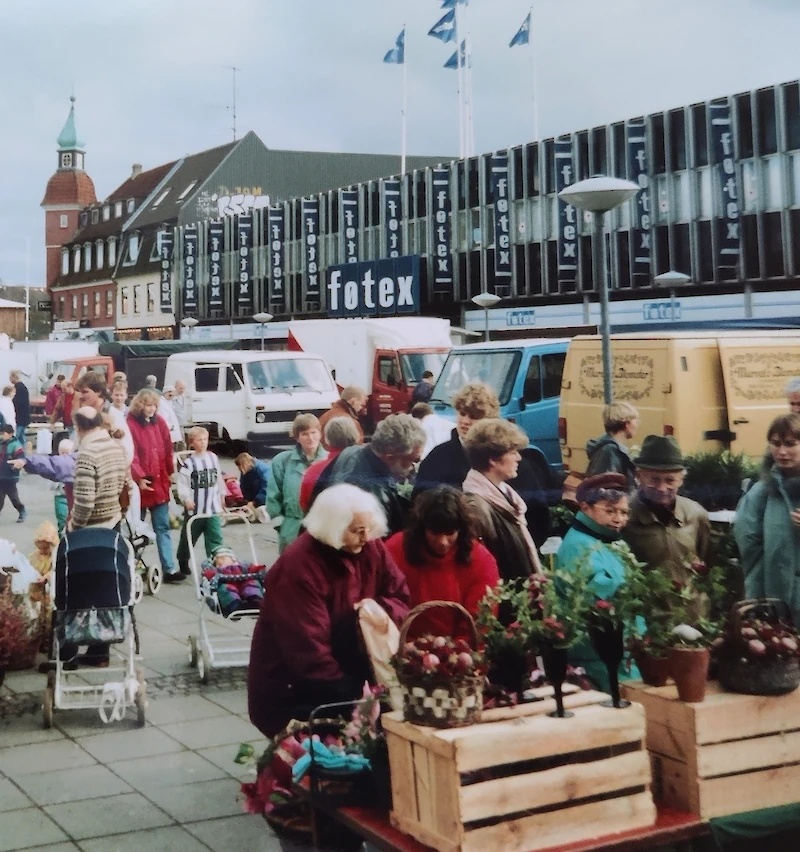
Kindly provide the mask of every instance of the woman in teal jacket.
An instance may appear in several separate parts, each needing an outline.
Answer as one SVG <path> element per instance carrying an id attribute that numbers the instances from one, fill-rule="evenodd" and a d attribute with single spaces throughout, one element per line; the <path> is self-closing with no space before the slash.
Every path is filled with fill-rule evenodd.
<path id="1" fill-rule="evenodd" d="M 291 434 L 297 445 L 294 449 L 282 452 L 275 456 L 272 462 L 271 475 L 267 487 L 267 511 L 278 529 L 279 553 L 283 551 L 300 533 L 303 514 L 299 501 L 300 488 L 304 474 L 313 462 L 327 457 L 327 452 L 321 447 L 321 431 L 319 421 L 313 414 L 299 414 L 293 421 Z"/>
<path id="2" fill-rule="evenodd" d="M 608 473 L 590 477 L 582 481 L 576 492 L 579 510 L 556 555 L 556 568 L 567 571 L 588 570 L 591 576 L 588 589 L 599 599 L 606 600 L 612 597 L 625 580 L 626 566 L 622 553 L 629 552 L 627 544 L 621 540 L 621 531 L 628 519 L 628 481 L 624 474 Z M 608 691 L 610 685 L 606 669 L 587 639 L 569 650 L 569 661 L 574 666 L 582 666 L 591 680 L 602 690 Z M 629 671 L 620 666 L 620 680 L 639 676 L 636 670 Z"/>
<path id="3" fill-rule="evenodd" d="M 795 626 L 800 625 L 800 414 L 789 414 L 778 417 L 771 423 L 767 433 L 770 457 L 764 468 L 761 479 L 742 498 L 737 506 L 734 533 L 745 578 L 745 590 L 748 598 L 774 597 L 785 601 L 792 610 Z"/>

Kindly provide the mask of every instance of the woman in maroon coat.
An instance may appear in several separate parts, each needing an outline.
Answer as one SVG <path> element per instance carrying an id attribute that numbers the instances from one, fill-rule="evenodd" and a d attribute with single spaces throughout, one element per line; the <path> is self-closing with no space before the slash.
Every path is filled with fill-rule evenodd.
<path id="1" fill-rule="evenodd" d="M 131 465 L 131 476 L 140 489 L 142 511 L 150 510 L 159 558 L 166 582 L 181 582 L 186 578 L 176 567 L 172 549 L 169 518 L 170 477 L 174 469 L 172 442 L 167 424 L 157 413 L 159 397 L 154 390 L 142 389 L 132 400 L 126 422 L 134 445 L 134 456 Z"/>
<path id="2" fill-rule="evenodd" d="M 288 546 L 266 575 L 264 599 L 253 636 L 248 677 L 249 714 L 254 725 L 269 738 L 275 736 L 292 718 L 305 719 L 316 706 L 330 702 L 354 700 L 361 696 L 364 681 L 371 678 L 368 662 L 358 640 L 355 604 L 364 599 L 375 599 L 398 625 L 408 612 L 409 593 L 406 582 L 381 540 L 387 525 L 378 501 L 370 494 L 346 483 L 329 488 L 318 497 L 304 522 L 307 530 Z"/>

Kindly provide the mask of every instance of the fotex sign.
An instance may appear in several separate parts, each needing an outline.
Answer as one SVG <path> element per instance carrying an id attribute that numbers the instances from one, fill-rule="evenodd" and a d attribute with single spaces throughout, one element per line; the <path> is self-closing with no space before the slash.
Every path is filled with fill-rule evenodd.
<path id="1" fill-rule="evenodd" d="M 355 263 L 329 267 L 326 273 L 327 308 L 329 317 L 363 317 L 418 313 L 420 305 L 420 259 L 418 255 L 413 255 L 367 262 Z"/>

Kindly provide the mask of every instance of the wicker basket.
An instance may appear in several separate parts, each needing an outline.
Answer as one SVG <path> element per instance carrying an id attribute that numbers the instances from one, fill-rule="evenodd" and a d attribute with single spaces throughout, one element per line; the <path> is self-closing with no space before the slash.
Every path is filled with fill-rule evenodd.
<path id="1" fill-rule="evenodd" d="M 404 720 L 415 724 L 439 728 L 450 728 L 474 724 L 480 719 L 483 703 L 484 676 L 470 676 L 426 681 L 398 674 L 398 678 L 404 694 L 403 706 Z M 477 649 L 478 637 L 474 621 L 467 610 L 457 602 L 443 601 L 429 601 L 421 604 L 411 610 L 400 630 L 399 647 L 401 652 L 406 642 L 408 632 L 414 620 L 422 613 L 434 608 L 455 609 L 469 625 L 471 645 Z"/>

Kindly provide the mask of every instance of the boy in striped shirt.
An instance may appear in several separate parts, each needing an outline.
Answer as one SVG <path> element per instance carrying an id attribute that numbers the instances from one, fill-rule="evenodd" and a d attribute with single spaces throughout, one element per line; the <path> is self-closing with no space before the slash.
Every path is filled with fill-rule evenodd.
<path id="1" fill-rule="evenodd" d="M 178 473 L 177 492 L 185 510 L 184 519 L 177 554 L 177 558 L 181 573 L 185 575 L 190 574 L 187 523 L 193 515 L 209 515 L 196 520 L 192 525 L 192 545 L 203 534 L 206 554 L 209 558 L 224 543 L 219 515 L 223 510 L 226 489 L 219 460 L 216 454 L 208 451 L 209 435 L 207 429 L 196 425 L 189 431 L 188 438 L 189 445 L 193 452 L 185 460 Z"/>

